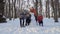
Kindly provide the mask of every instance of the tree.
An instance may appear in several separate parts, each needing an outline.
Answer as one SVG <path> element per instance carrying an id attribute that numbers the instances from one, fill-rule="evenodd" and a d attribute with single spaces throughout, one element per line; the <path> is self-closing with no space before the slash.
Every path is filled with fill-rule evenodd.
<path id="1" fill-rule="evenodd" d="M 16 0 L 14 0 L 14 18 L 16 18 L 17 17 L 16 12 L 16 8 L 15 3 L 16 5 Z"/>
<path id="2" fill-rule="evenodd" d="M 58 9 L 59 19 L 60 17 L 60 4 L 59 0 L 58 1 Z"/>
<path id="3" fill-rule="evenodd" d="M 12 1 L 12 19 L 13 17 L 13 0 Z"/>
<path id="4" fill-rule="evenodd" d="M 47 14 L 48 13 L 47 10 L 47 0 L 46 3 L 46 17 L 48 17 Z"/>
<path id="5" fill-rule="evenodd" d="M 4 12 L 4 5 L 5 5 L 3 1 L 4 0 L 0 0 L 0 23 L 6 22 L 6 20 L 7 19 L 3 18 Z"/>
<path id="6" fill-rule="evenodd" d="M 46 3 L 46 17 L 50 18 L 50 11 L 49 4 L 49 0 L 47 0 Z"/>
<path id="7" fill-rule="evenodd" d="M 19 1 L 19 9 L 20 7 L 20 0 Z"/>
<path id="8" fill-rule="evenodd" d="M 54 12 L 54 16 L 55 22 L 58 22 L 58 14 L 57 16 L 58 9 L 57 11 L 58 4 L 58 0 L 55 0 L 54 3 L 55 4 L 54 7 L 55 5 L 54 9 L 55 7 Z"/>
<path id="9" fill-rule="evenodd" d="M 52 10 L 52 15 L 54 18 L 54 2 L 55 1 L 51 0 L 51 5 L 53 12 Z"/>
<path id="10" fill-rule="evenodd" d="M 42 14 L 42 0 L 40 0 L 40 14 Z"/>
<path id="11" fill-rule="evenodd" d="M 48 9 L 47 7 L 48 11 L 48 18 L 50 18 L 50 9 L 49 4 L 50 6 L 49 2 L 51 1 L 47 0 L 48 4 Z"/>
<path id="12" fill-rule="evenodd" d="M 9 4 L 9 18 L 11 21 L 11 7 L 10 0 L 8 0 Z"/>
<path id="13" fill-rule="evenodd" d="M 60 16 L 60 1 L 59 3 L 59 18 Z"/>
<path id="14" fill-rule="evenodd" d="M 54 17 L 55 22 L 58 22 L 58 14 L 57 16 L 58 9 L 57 11 L 58 6 L 58 2 L 57 1 L 59 0 L 53 0 L 55 1 L 51 0 L 51 5 L 53 9 Z"/>
<path id="15" fill-rule="evenodd" d="M 37 15 L 38 17 L 38 7 L 37 9 L 38 5 L 38 0 L 34 0 L 36 1 L 35 6 Z"/>

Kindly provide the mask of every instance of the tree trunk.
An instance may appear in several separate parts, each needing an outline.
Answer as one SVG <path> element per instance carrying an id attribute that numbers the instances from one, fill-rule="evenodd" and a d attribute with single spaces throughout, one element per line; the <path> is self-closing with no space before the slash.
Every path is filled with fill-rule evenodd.
<path id="1" fill-rule="evenodd" d="M 38 0 L 36 0 L 36 4 L 35 5 L 37 15 L 38 17 Z"/>
<path id="2" fill-rule="evenodd" d="M 50 11 L 49 4 L 49 0 L 47 0 L 46 3 L 46 17 L 50 18 Z"/>
<path id="3" fill-rule="evenodd" d="M 54 18 L 54 2 L 55 1 L 51 0 L 51 4 L 53 12 L 52 10 L 52 15 Z"/>
<path id="4" fill-rule="evenodd" d="M 59 3 L 59 19 L 60 17 L 60 1 Z"/>
<path id="5" fill-rule="evenodd" d="M 55 5 L 54 9 L 55 7 L 54 12 L 54 16 L 55 22 L 58 22 L 58 18 L 57 13 L 58 12 L 57 9 L 58 3 L 57 5 L 58 1 L 57 3 L 58 0 L 56 0 L 54 1 Z"/>
<path id="6" fill-rule="evenodd" d="M 11 20 L 11 11 L 10 0 L 8 0 L 9 4 L 9 20 Z"/>
<path id="7" fill-rule="evenodd" d="M 47 6 L 47 0 L 46 2 L 46 17 L 48 17 L 48 12 L 47 9 L 48 11 Z"/>
<path id="8" fill-rule="evenodd" d="M 15 8 L 16 0 L 14 0 L 14 9 L 15 15 L 14 13 L 14 18 L 17 18 L 16 11 L 16 6 Z"/>
<path id="9" fill-rule="evenodd" d="M 0 23 L 6 22 L 6 20 L 7 19 L 3 18 L 4 12 L 4 5 L 5 5 L 3 1 L 4 0 L 0 0 Z"/>
<path id="10" fill-rule="evenodd" d="M 57 18 L 59 18 L 59 0 L 57 0 Z"/>
<path id="11" fill-rule="evenodd" d="M 20 0 L 19 1 L 19 9 L 20 7 Z"/>
<path id="12" fill-rule="evenodd" d="M 42 0 L 40 0 L 40 14 L 42 14 Z"/>
<path id="13" fill-rule="evenodd" d="M 58 0 L 58 9 L 59 17 L 60 19 L 60 1 L 59 3 L 60 0 Z"/>
<path id="14" fill-rule="evenodd" d="M 48 8 L 48 18 L 50 18 L 50 9 L 49 4 L 49 0 L 47 0 L 48 4 L 47 3 L 48 7 L 47 10 Z"/>
<path id="15" fill-rule="evenodd" d="M 8 17 L 7 13 L 8 14 L 7 8 L 8 10 L 7 6 L 7 2 L 6 4 L 6 17 Z M 8 2 L 6 0 L 4 1 Z"/>
<path id="16" fill-rule="evenodd" d="M 13 17 L 13 0 L 12 1 L 12 19 Z"/>

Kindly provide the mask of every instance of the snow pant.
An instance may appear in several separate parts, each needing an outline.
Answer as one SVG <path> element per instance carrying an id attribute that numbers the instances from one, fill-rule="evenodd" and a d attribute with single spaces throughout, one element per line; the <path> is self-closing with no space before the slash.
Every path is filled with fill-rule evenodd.
<path id="1" fill-rule="evenodd" d="M 22 18 L 20 18 L 20 26 L 23 27 L 24 25 L 24 19 Z M 23 22 L 22 23 L 22 21 L 23 21 Z"/>
<path id="2" fill-rule="evenodd" d="M 44 21 L 39 21 L 39 25 L 41 25 L 41 23 L 43 27 L 43 22 Z"/>
<path id="3" fill-rule="evenodd" d="M 27 18 L 26 21 L 26 25 L 25 23 L 26 26 L 30 25 L 31 19 Z"/>
<path id="4" fill-rule="evenodd" d="M 37 16 L 35 16 L 35 19 L 37 23 Z"/>

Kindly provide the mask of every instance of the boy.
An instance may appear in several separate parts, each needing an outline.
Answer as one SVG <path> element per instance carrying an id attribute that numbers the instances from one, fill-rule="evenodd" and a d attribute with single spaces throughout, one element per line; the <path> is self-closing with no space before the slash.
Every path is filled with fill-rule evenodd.
<path id="1" fill-rule="evenodd" d="M 30 25 L 31 19 L 31 15 L 32 14 L 28 13 L 26 15 L 26 25 L 25 23 L 26 26 Z"/>
<path id="2" fill-rule="evenodd" d="M 40 26 L 41 23 L 43 27 L 43 17 L 40 13 L 37 17 L 37 22 L 38 20 Z"/>

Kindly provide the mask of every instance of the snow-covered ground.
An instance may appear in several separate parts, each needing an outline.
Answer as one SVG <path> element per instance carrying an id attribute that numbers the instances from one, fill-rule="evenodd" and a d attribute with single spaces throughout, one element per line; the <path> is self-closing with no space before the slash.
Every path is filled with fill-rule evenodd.
<path id="1" fill-rule="evenodd" d="M 32 20 L 30 25 L 25 27 L 20 28 L 22 27 L 20 27 L 19 18 L 18 18 L 14 20 L 9 20 L 11 21 L 7 20 L 7 23 L 0 23 L 0 34 L 60 34 L 60 19 L 59 17 L 59 22 L 57 23 L 55 23 L 53 18 L 48 19 L 50 18 L 44 18 L 43 21 L 44 26 L 43 27 L 38 25 L 38 23 L 36 23 L 35 19 L 34 21 L 34 17 L 33 14 L 31 20 L 32 18 Z"/>

